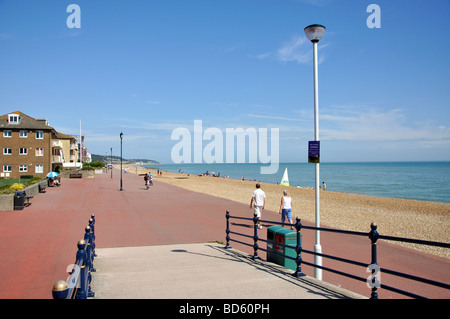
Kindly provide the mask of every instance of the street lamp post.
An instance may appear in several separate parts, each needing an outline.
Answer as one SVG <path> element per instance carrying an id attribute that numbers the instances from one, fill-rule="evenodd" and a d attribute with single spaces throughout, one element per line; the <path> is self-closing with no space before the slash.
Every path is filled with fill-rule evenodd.
<path id="1" fill-rule="evenodd" d="M 112 148 L 110 148 L 111 152 L 110 163 L 111 175 L 111 179 L 113 174 L 112 171 L 113 171 L 112 168 L 113 167 L 112 164 Z"/>
<path id="2" fill-rule="evenodd" d="M 319 140 L 319 124 L 318 101 L 318 48 L 317 50 L 318 43 L 322 38 L 326 29 L 323 25 L 314 24 L 309 26 L 304 29 L 306 37 L 313 43 L 313 54 L 314 76 L 314 140 L 318 142 Z M 320 177 L 319 160 L 315 164 L 315 227 L 320 227 L 319 199 Z M 315 236 L 315 241 L 314 252 L 321 254 L 322 252 L 322 248 L 320 242 L 320 231 L 316 229 Z M 322 269 L 316 267 L 314 273 L 316 279 L 322 280 Z M 315 255 L 314 260 L 315 265 L 322 266 L 322 257 Z"/>
<path id="3" fill-rule="evenodd" d="M 121 131 L 120 135 L 121 143 L 121 163 L 120 167 L 121 171 L 120 184 L 120 191 L 122 191 L 123 190 L 122 185 L 122 144 L 123 134 Z"/>

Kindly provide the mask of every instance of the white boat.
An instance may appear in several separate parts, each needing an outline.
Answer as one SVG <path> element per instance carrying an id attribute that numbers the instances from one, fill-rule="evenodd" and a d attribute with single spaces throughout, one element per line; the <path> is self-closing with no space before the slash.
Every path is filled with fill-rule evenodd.
<path id="1" fill-rule="evenodd" d="M 280 184 L 281 185 L 285 186 L 289 186 L 288 172 L 287 168 L 286 168 L 281 181 Z"/>

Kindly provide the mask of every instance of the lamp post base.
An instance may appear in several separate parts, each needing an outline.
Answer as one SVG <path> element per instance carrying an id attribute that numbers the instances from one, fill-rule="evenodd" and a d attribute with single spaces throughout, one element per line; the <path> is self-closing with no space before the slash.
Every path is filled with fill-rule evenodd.
<path id="1" fill-rule="evenodd" d="M 316 279 L 321 280 L 322 280 L 322 269 L 316 267 L 315 269 L 314 267 L 314 275 Z M 322 256 L 319 256 L 315 255 L 314 258 L 314 264 L 320 266 L 322 266 Z M 322 253 L 322 249 L 320 244 L 316 244 L 314 247 L 314 252 L 317 253 L 321 254 Z"/>

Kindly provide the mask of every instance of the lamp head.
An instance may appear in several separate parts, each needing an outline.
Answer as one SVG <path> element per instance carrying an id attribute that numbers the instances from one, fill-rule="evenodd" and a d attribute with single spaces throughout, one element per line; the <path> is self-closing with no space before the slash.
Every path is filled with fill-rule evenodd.
<path id="1" fill-rule="evenodd" d="M 123 137 L 123 133 L 121 131 L 120 136 L 121 140 Z"/>
<path id="2" fill-rule="evenodd" d="M 326 29 L 323 25 L 316 24 L 312 24 L 314 25 L 307 26 L 304 30 L 306 36 L 312 43 L 318 42 L 322 39 Z"/>

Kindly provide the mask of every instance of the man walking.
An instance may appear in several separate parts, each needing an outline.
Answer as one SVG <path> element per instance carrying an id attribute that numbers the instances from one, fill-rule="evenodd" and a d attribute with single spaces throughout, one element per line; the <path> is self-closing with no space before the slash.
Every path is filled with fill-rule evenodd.
<path id="1" fill-rule="evenodd" d="M 261 188 L 260 190 L 260 185 L 258 182 L 256 185 L 256 190 L 253 192 L 250 204 L 250 208 L 254 207 L 253 208 L 258 220 L 257 224 L 259 229 L 262 229 L 262 226 L 259 220 L 260 220 L 262 211 L 264 209 L 266 196 L 263 190 Z"/>

